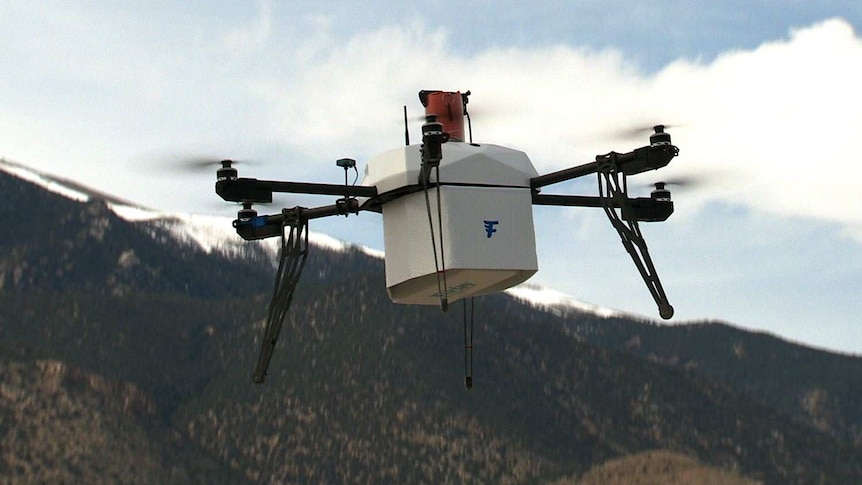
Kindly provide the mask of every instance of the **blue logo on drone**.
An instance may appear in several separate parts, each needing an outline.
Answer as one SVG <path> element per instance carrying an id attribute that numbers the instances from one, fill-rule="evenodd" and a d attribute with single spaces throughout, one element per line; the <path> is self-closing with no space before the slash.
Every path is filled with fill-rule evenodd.
<path id="1" fill-rule="evenodd" d="M 500 222 L 497 220 L 485 220 L 484 223 L 485 230 L 486 232 L 487 238 L 491 238 L 493 234 L 493 233 L 497 232 L 496 228 L 494 226 Z"/>

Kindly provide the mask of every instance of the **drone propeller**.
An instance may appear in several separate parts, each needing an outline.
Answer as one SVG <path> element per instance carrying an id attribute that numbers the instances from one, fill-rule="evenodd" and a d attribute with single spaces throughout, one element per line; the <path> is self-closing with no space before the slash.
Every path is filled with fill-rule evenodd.
<path id="1" fill-rule="evenodd" d="M 674 187 L 678 188 L 681 192 L 726 190 L 734 187 L 740 188 L 739 177 L 724 169 L 706 169 L 693 172 L 690 168 L 681 173 L 673 175 L 669 174 L 665 178 L 658 179 L 653 182 L 647 182 L 643 179 L 639 180 L 636 186 L 646 188 L 654 188 L 659 184 L 666 188 Z"/>
<path id="2" fill-rule="evenodd" d="M 180 171 L 197 173 L 211 171 L 223 166 L 225 162 L 230 162 L 230 166 L 236 167 L 238 165 L 244 166 L 257 165 L 258 163 L 254 161 L 244 160 L 226 159 L 211 157 L 191 157 L 184 158 L 171 162 L 165 164 Z"/>
<path id="3" fill-rule="evenodd" d="M 659 128 L 663 131 L 682 127 L 686 124 L 668 124 L 658 123 L 650 125 L 643 123 L 635 124 L 637 125 L 621 128 L 610 133 L 610 137 L 622 140 L 630 140 L 643 138 L 655 132 Z"/>
<path id="4" fill-rule="evenodd" d="M 702 175 L 698 176 L 689 174 L 691 175 L 681 175 L 674 177 L 669 177 L 651 184 L 643 184 L 646 186 L 654 186 L 662 183 L 665 186 L 675 186 L 690 189 L 705 185 L 708 181 L 708 177 Z"/>
<path id="5" fill-rule="evenodd" d="M 193 174 L 197 177 L 205 174 L 213 177 L 214 182 L 216 178 L 229 177 L 237 177 L 237 165 L 243 167 L 261 165 L 259 161 L 252 161 L 245 159 L 239 160 L 206 156 L 191 156 L 189 157 L 157 160 L 155 165 L 165 172 L 177 174 L 182 173 Z M 207 198 L 202 208 L 208 213 L 221 214 L 253 209 L 252 205 L 256 207 L 261 206 L 266 207 L 266 211 L 276 210 L 294 205 L 292 199 L 281 197 L 266 201 L 259 200 L 251 201 L 228 202 L 214 198 Z"/>

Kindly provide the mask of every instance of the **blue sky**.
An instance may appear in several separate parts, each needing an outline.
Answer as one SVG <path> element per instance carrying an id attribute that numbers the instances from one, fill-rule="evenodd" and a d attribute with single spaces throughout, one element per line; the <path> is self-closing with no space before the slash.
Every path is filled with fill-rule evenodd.
<path id="1" fill-rule="evenodd" d="M 416 92 L 421 89 L 471 89 L 475 140 L 526 150 L 541 173 L 587 162 L 600 152 L 631 150 L 642 143 L 614 136 L 619 129 L 662 122 L 682 125 L 671 133 L 682 154 L 666 169 L 635 178 L 644 184 L 679 174 L 708 174 L 712 183 L 697 190 L 674 192 L 678 212 L 666 223 L 642 226 L 678 320 L 718 319 L 820 347 L 862 354 L 862 194 L 858 139 L 862 129 L 862 3 L 856 1 L 528 2 L 37 2 L 0 1 L 0 156 L 163 210 L 231 214 L 214 196 L 210 174 L 172 176 L 167 161 L 196 155 L 258 160 L 240 174 L 254 177 L 339 183 L 342 175 L 333 160 L 348 156 L 360 161 L 401 143 L 401 105 L 420 113 Z M 533 279 L 590 303 L 656 317 L 654 304 L 610 225 L 598 210 L 535 208 L 540 271 Z M 317 223 L 311 229 L 383 250 L 381 217 L 366 215 Z M 554 186 L 552 192 L 595 194 L 594 179 Z M 321 205 L 329 200 L 298 198 L 290 202 Z"/>

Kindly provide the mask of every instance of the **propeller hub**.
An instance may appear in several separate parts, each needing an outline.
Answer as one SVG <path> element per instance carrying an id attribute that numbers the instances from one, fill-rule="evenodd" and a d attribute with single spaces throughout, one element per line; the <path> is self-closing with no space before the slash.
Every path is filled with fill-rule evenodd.
<path id="1" fill-rule="evenodd" d="M 242 201 L 243 208 L 237 212 L 237 220 L 241 223 L 247 222 L 258 216 L 258 212 L 252 208 L 252 202 L 246 201 Z"/>
<path id="2" fill-rule="evenodd" d="M 657 125 L 653 127 L 654 133 L 650 137 L 650 145 L 654 147 L 656 146 L 671 145 L 671 139 L 670 134 L 664 131 L 665 127 L 664 125 Z"/>
<path id="3" fill-rule="evenodd" d="M 217 171 L 217 181 L 236 180 L 238 177 L 238 173 L 236 169 L 232 167 L 232 160 L 227 160 L 227 159 L 220 162 L 222 166 Z"/>

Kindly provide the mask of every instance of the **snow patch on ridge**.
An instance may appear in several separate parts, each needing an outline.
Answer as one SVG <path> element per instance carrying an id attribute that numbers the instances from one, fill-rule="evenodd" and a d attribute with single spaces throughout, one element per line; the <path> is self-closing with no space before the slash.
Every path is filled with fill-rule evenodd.
<path id="1" fill-rule="evenodd" d="M 505 290 L 506 293 L 521 301 L 527 302 L 535 307 L 545 309 L 559 316 L 564 316 L 567 310 L 575 310 L 579 312 L 592 314 L 602 318 L 607 318 L 627 316 L 622 312 L 582 302 L 562 292 L 546 288 L 534 284 L 526 283 Z"/>
<path id="2" fill-rule="evenodd" d="M 89 201 L 89 196 L 84 192 L 68 188 L 60 182 L 44 174 L 10 161 L 4 158 L 0 160 L 0 169 L 16 177 L 39 186 L 51 192 L 76 201 L 85 202 Z"/>
<path id="3" fill-rule="evenodd" d="M 177 240 L 187 243 L 195 244 L 207 253 L 218 252 L 230 257 L 242 257 L 251 244 L 261 248 L 275 258 L 279 252 L 280 238 L 275 237 L 257 241 L 244 241 L 236 232 L 232 224 L 233 218 L 225 216 L 218 216 L 195 214 L 165 213 L 117 204 L 109 204 L 109 207 L 120 217 L 131 222 L 148 221 L 169 231 Z M 317 247 L 339 252 L 344 252 L 355 248 L 370 256 L 383 259 L 383 252 L 349 243 L 324 234 L 309 231 L 309 243 Z"/>
<path id="4" fill-rule="evenodd" d="M 278 250 L 277 239 L 252 243 L 246 242 L 239 237 L 232 226 L 232 219 L 228 217 L 195 214 L 167 213 L 117 204 L 109 204 L 110 209 L 123 219 L 132 222 L 145 222 L 164 230 L 176 240 L 185 244 L 196 246 L 207 253 L 220 253 L 231 258 L 244 257 L 250 244 L 256 244 L 275 256 Z"/>
<path id="5" fill-rule="evenodd" d="M 255 245 L 276 257 L 279 249 L 279 238 L 271 238 L 253 242 L 245 241 L 237 235 L 232 225 L 233 217 L 196 214 L 171 213 L 154 210 L 91 189 L 73 181 L 41 172 L 4 158 L 0 158 L 0 169 L 16 177 L 72 200 L 85 203 L 94 200 L 102 200 L 119 217 L 130 222 L 145 222 L 164 230 L 179 242 L 198 246 L 207 253 L 217 252 L 229 257 L 243 257 L 248 254 L 248 249 Z M 309 231 L 309 241 L 312 245 L 335 251 L 343 252 L 355 248 L 368 255 L 379 259 L 383 258 L 384 252 L 342 241 L 327 235 Z"/>

